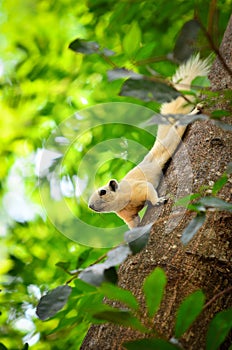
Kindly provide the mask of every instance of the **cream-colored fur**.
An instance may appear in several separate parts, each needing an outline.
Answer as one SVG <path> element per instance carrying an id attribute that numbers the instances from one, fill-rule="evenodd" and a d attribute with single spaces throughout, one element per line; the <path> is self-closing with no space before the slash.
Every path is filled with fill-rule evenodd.
<path id="1" fill-rule="evenodd" d="M 174 123 L 174 119 L 170 119 L 170 125 L 159 125 L 156 140 L 151 150 L 137 166 L 127 173 L 125 177 L 118 183 L 115 179 L 110 180 L 108 184 L 95 191 L 89 200 L 89 207 L 96 212 L 114 212 L 125 221 L 130 228 L 137 226 L 141 222 L 138 214 L 148 200 L 153 206 L 163 201 L 165 198 L 159 198 L 156 190 L 159 184 L 163 169 L 165 164 L 173 155 L 185 131 L 186 126 L 178 126 L 178 122 Z M 209 65 L 208 60 L 201 60 L 197 55 L 192 57 L 185 63 L 179 67 L 172 79 L 172 82 L 176 89 L 181 90 L 189 90 L 192 80 L 198 76 L 206 76 L 209 71 Z M 198 112 L 197 108 L 193 109 L 193 105 L 194 99 L 192 95 L 187 95 L 187 99 L 181 96 L 168 103 L 164 103 L 161 107 L 161 114 L 165 115 L 174 114 L 195 114 Z M 191 100 L 192 104 L 186 101 Z"/>

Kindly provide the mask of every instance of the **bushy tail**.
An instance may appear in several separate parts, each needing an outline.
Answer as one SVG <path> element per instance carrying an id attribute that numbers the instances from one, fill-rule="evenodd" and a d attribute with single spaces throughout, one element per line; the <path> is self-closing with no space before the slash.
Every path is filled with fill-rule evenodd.
<path id="1" fill-rule="evenodd" d="M 174 85 L 177 90 L 189 90 L 191 85 L 191 82 L 198 76 L 206 76 L 209 74 L 210 66 L 209 62 L 209 58 L 208 58 L 204 60 L 200 59 L 200 57 L 199 52 L 197 55 L 193 56 L 187 61 L 178 68 L 176 72 L 172 78 L 172 81 Z"/>
<path id="2" fill-rule="evenodd" d="M 200 59 L 199 53 L 198 55 L 193 56 L 187 61 L 178 68 L 176 72 L 172 78 L 173 86 L 178 90 L 190 90 L 191 82 L 198 76 L 207 76 L 209 72 L 210 66 L 208 58 L 204 60 Z M 183 97 L 179 97 L 176 99 L 168 103 L 164 103 L 161 107 L 161 114 L 165 115 L 170 114 L 188 114 L 193 108 L 192 104 L 186 101 L 194 102 L 194 96 L 190 95 L 186 95 L 187 99 Z"/>
<path id="3" fill-rule="evenodd" d="M 151 150 L 145 158 L 148 161 L 152 161 L 155 159 L 160 165 L 163 169 L 164 164 L 168 161 L 175 151 L 185 131 L 186 126 L 179 126 L 171 124 L 169 125 L 159 125 L 158 129 L 157 138 L 156 142 Z M 209 63 L 209 59 L 202 60 L 198 54 L 193 56 L 187 61 L 178 68 L 176 72 L 172 78 L 172 82 L 177 90 L 190 90 L 192 80 L 199 76 L 207 76 L 209 72 L 210 67 Z M 194 108 L 193 104 L 188 102 L 189 101 L 194 102 L 194 97 L 191 95 L 186 95 L 187 99 L 181 96 L 172 101 L 168 103 L 164 103 L 161 107 L 161 114 L 165 115 L 174 114 L 190 114 Z"/>

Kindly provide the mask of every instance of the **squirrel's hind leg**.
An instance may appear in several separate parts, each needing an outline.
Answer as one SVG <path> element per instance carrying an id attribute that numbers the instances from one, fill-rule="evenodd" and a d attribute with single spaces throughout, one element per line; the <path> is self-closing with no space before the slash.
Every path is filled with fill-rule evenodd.
<path id="1" fill-rule="evenodd" d="M 140 222 L 140 218 L 138 214 L 137 216 L 133 217 L 131 220 L 126 222 L 128 226 L 130 229 L 134 228 L 138 226 Z"/>

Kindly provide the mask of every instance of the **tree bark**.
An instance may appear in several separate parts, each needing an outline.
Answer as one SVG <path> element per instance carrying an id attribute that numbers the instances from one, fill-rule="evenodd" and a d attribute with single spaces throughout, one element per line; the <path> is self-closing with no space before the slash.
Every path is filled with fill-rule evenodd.
<path id="1" fill-rule="evenodd" d="M 173 336 L 173 328 L 177 309 L 184 297 L 197 290 L 202 289 L 206 296 L 206 304 L 204 310 L 191 327 L 180 340 L 183 349 L 194 350 L 205 349 L 205 342 L 208 325 L 213 316 L 218 312 L 232 306 L 231 284 L 232 280 L 231 265 L 231 238 L 232 218 L 229 212 L 208 211 L 206 222 L 198 233 L 186 247 L 179 241 L 184 229 L 195 214 L 181 208 L 172 206 L 175 200 L 189 193 L 199 192 L 201 187 L 210 185 L 222 175 L 231 159 L 232 149 L 232 140 L 231 133 L 220 128 L 208 121 L 201 122 L 197 121 L 189 127 L 184 137 L 183 143 L 178 149 L 166 170 L 165 176 L 161 182 L 159 190 L 160 195 L 171 194 L 167 203 L 157 208 L 149 208 L 143 220 L 143 224 L 155 221 L 147 247 L 140 253 L 127 259 L 119 268 L 119 286 L 131 290 L 140 302 L 145 311 L 142 288 L 144 279 L 155 267 L 159 266 L 165 270 L 168 281 L 164 298 L 159 311 L 155 318 L 155 324 L 158 331 L 168 339 Z M 123 349 L 123 342 L 142 338 L 143 335 L 133 330 L 109 324 L 91 326 L 81 348 L 83 350 L 114 350 Z M 211 70 L 210 77 L 213 89 L 225 91 L 232 88 L 232 79 L 218 58 L 216 59 Z M 220 51 L 228 66 L 232 69 L 232 16 L 230 21 L 221 46 Z M 210 107 L 209 112 L 218 109 L 232 109 L 229 100 L 216 98 L 214 106 Z M 227 201 L 231 201 L 231 181 L 229 181 L 219 193 L 219 197 Z M 231 341 L 230 335 L 220 349 L 227 350 Z M 232 123 L 232 118 L 226 118 L 225 123 Z M 205 188 L 204 193 L 209 193 L 209 189 Z"/>

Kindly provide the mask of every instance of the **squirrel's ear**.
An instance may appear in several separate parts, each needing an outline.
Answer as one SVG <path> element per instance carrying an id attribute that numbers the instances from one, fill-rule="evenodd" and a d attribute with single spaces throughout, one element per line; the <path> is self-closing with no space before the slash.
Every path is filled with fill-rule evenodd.
<path id="1" fill-rule="evenodd" d="M 113 179 L 109 181 L 109 184 L 108 184 L 111 191 L 116 192 L 116 191 L 118 188 L 118 182 L 115 180 Z"/>

